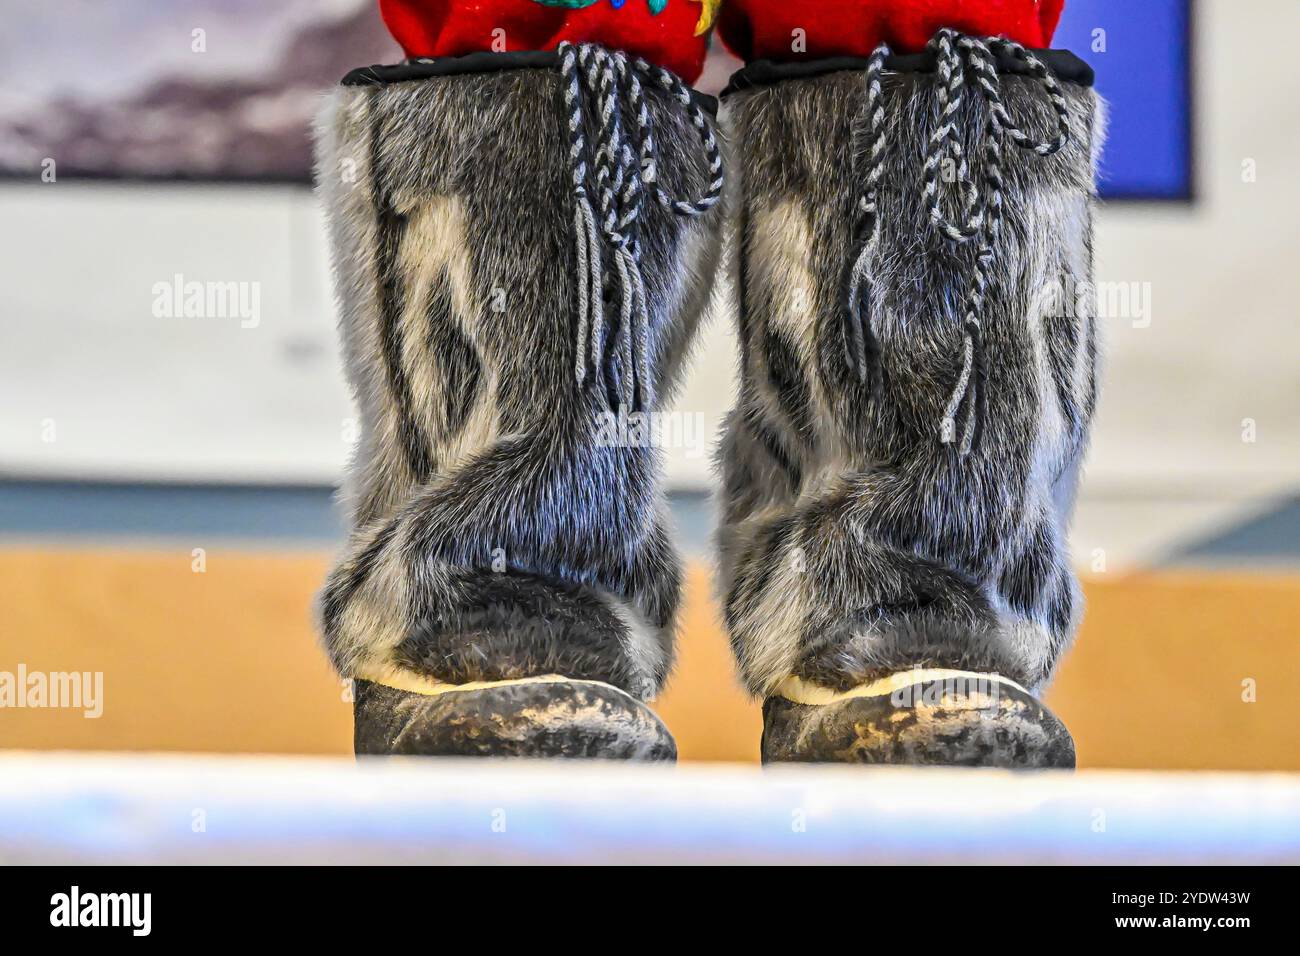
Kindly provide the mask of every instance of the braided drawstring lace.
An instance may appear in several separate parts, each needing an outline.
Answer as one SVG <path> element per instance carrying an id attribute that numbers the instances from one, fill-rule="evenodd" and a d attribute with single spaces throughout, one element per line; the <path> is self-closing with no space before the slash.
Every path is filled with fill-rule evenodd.
<path id="1" fill-rule="evenodd" d="M 606 346 L 605 307 L 618 297 L 618 332 L 613 346 L 623 361 L 622 394 L 614 398 L 632 410 L 647 410 L 654 401 L 649 308 L 641 265 L 640 214 L 645 193 L 679 216 L 700 216 L 719 203 L 724 183 L 721 151 L 707 118 L 683 82 L 672 73 L 642 60 L 592 44 L 564 44 L 558 47 L 569 136 L 569 156 L 574 204 L 574 230 L 578 276 L 578 305 L 575 374 L 580 389 L 601 380 Z M 659 161 L 642 78 L 660 87 L 683 106 L 700 136 L 711 182 L 701 198 L 686 201 L 672 196 L 659 185 Z M 589 156 L 585 130 L 589 113 L 596 132 L 593 155 Z M 625 121 L 625 109 L 634 122 Z"/>
<path id="2" fill-rule="evenodd" d="M 963 319 L 963 350 L 961 370 L 940 422 L 940 441 L 957 442 L 961 455 L 967 455 L 979 441 L 986 409 L 982 319 L 1002 222 L 1003 205 L 1002 152 L 1004 139 L 1043 158 L 1064 148 L 1070 137 L 1068 105 L 1058 83 L 1048 68 L 1020 44 L 996 36 L 982 40 L 945 28 L 928 45 L 936 57 L 939 121 L 929 140 L 924 169 L 923 194 L 932 223 L 953 244 L 977 241 L 976 266 L 966 291 Z M 847 361 L 861 383 L 871 376 L 873 387 L 879 387 L 878 347 L 870 328 L 873 292 L 873 267 L 879 239 L 879 188 L 884 169 L 885 117 L 881 79 L 890 50 L 883 44 L 872 53 L 866 70 L 865 143 L 854 153 L 867 159 L 856 235 L 857 253 L 849 273 L 846 348 Z M 1023 130 L 1011 117 L 1004 103 L 996 54 L 1007 55 L 1023 63 L 1028 73 L 1043 85 L 1055 113 L 1056 131 L 1051 139 L 1037 140 Z M 982 187 L 972 177 L 957 122 L 965 87 L 970 82 L 989 107 L 983 138 Z M 959 437 L 957 420 L 963 421 Z"/>

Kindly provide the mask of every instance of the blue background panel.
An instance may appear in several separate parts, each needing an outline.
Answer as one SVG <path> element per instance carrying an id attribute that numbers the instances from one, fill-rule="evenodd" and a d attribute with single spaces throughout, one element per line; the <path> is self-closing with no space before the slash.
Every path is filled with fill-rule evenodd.
<path id="1" fill-rule="evenodd" d="M 1096 68 L 1098 90 L 1109 103 L 1109 135 L 1102 160 L 1101 194 L 1109 199 L 1189 200 L 1193 193 L 1192 118 L 1192 0 L 1068 0 L 1053 46 L 1074 52 Z M 1104 31 L 1104 51 L 1096 48 L 1099 42 L 1096 31 Z"/>

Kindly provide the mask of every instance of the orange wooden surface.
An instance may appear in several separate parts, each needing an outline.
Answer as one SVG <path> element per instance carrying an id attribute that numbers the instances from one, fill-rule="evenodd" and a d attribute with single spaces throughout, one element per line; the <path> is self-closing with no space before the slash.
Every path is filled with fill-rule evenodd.
<path id="1" fill-rule="evenodd" d="M 310 605 L 328 564 L 328 555 L 207 550 L 205 572 L 195 573 L 188 548 L 172 552 L 45 549 L 0 550 L 0 670 L 103 671 L 105 712 L 96 720 L 68 710 L 0 709 L 0 748 L 237 751 L 288 753 L 349 753 L 350 713 L 343 686 L 331 673 L 316 643 Z M 1081 766 L 1300 770 L 1300 577 L 1172 572 L 1091 580 L 1085 630 L 1048 697 L 1078 740 Z M 683 760 L 757 760 L 759 709 L 740 691 L 704 567 L 691 570 L 677 672 L 656 707 L 676 736 Z M 1243 681 L 1254 681 L 1255 703 L 1243 701 Z"/>

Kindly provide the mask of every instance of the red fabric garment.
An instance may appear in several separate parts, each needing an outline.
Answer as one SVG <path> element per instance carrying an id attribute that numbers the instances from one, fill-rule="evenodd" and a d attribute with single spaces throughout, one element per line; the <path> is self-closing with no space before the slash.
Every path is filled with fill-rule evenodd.
<path id="1" fill-rule="evenodd" d="M 784 60 L 813 59 L 838 55 L 867 56 L 883 41 L 900 53 L 919 52 L 940 28 L 947 27 L 977 36 L 1003 36 L 1037 49 L 1049 46 L 1066 0 L 804 0 L 726 0 L 717 29 L 730 49 L 747 61 L 761 59 Z"/>
<path id="2" fill-rule="evenodd" d="M 390 31 L 409 57 L 453 56 L 482 51 L 553 50 L 561 41 L 592 42 L 638 55 L 694 83 L 701 71 L 707 48 L 707 35 L 717 7 L 717 0 L 380 0 L 381 13 Z"/>

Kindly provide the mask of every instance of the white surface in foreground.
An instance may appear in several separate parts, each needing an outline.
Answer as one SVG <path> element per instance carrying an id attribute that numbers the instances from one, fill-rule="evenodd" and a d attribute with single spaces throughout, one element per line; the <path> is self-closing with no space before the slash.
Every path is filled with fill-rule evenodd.
<path id="1" fill-rule="evenodd" d="M 866 863 L 1300 863 L 1300 776 L 1110 772 L 1020 774 L 992 771 L 788 767 L 773 769 L 701 765 L 670 768 L 597 763 L 446 761 L 355 762 L 315 758 L 0 754 L 0 863 L 704 863 L 745 862 Z"/>

